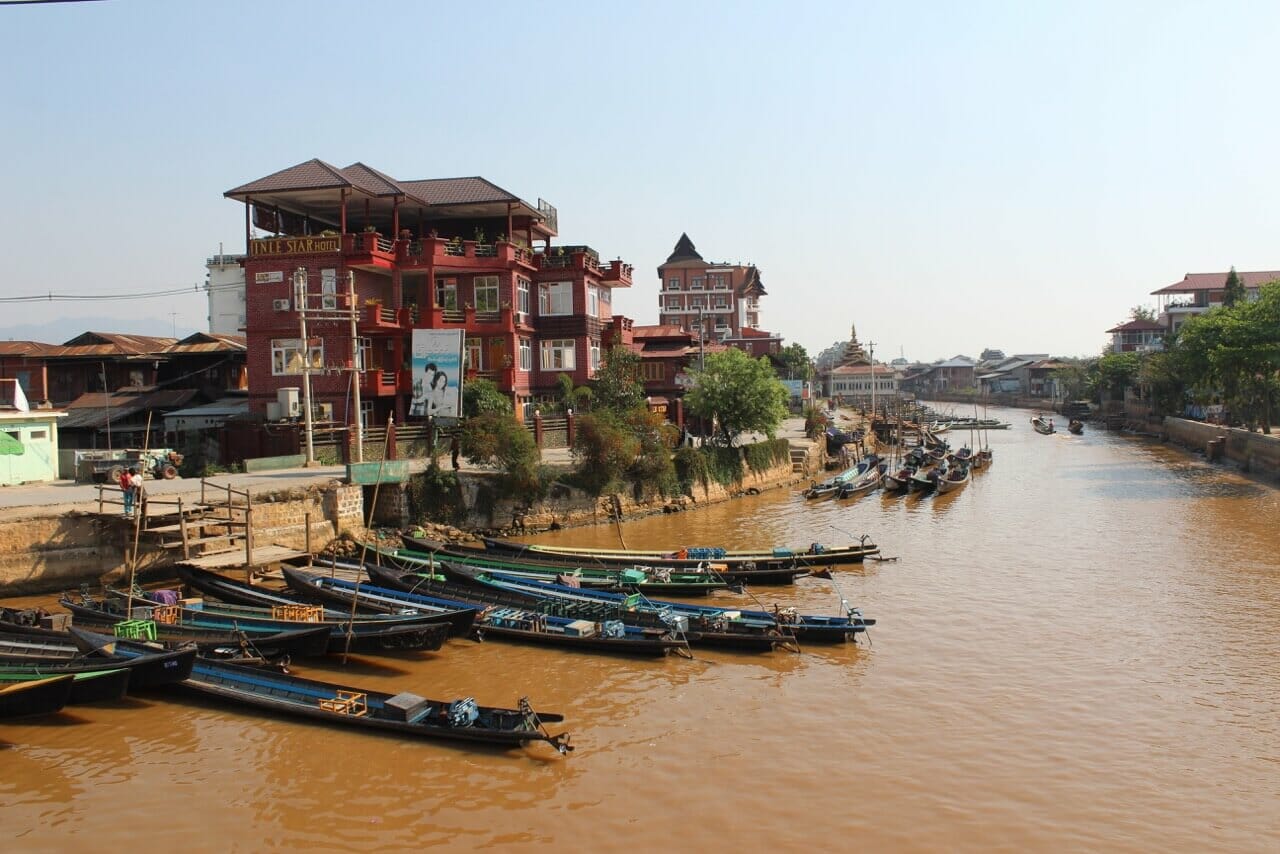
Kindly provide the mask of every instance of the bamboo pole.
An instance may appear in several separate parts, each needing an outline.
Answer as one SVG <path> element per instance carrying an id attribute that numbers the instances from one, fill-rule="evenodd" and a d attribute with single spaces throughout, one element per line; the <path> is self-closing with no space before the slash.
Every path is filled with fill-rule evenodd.
<path id="1" fill-rule="evenodd" d="M 135 498 L 134 534 L 132 552 L 128 555 L 130 567 L 130 580 L 127 595 L 127 608 L 126 613 L 127 619 L 132 620 L 133 591 L 135 586 L 137 565 L 137 556 L 140 533 L 145 513 L 145 505 L 143 501 L 143 489 L 139 488 L 139 493 Z M 146 431 L 144 437 L 143 459 L 145 460 L 149 447 L 150 433 L 153 411 L 148 411 Z"/>
<path id="2" fill-rule="evenodd" d="M 392 426 L 394 422 L 394 414 L 389 414 L 384 438 L 383 449 L 379 463 L 368 520 L 372 521 L 373 514 L 376 510 L 382 475 L 388 452 L 389 440 L 392 434 Z M 358 571 L 347 630 L 342 662 L 344 666 L 347 662 L 352 637 L 360 587 L 363 576 L 362 572 Z M 367 534 L 363 541 L 359 563 L 360 570 L 364 569 L 368 548 Z"/>

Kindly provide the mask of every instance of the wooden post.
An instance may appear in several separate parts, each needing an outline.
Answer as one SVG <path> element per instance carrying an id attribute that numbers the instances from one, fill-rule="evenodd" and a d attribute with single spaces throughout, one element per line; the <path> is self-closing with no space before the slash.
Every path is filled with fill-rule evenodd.
<path id="1" fill-rule="evenodd" d="M 200 486 L 201 484 L 201 493 L 200 502 L 202 505 L 207 504 L 205 491 L 206 485 L 206 479 L 203 477 L 201 477 Z"/>
<path id="2" fill-rule="evenodd" d="M 98 501 L 98 511 L 99 515 L 102 515 L 104 511 L 104 488 L 101 484 L 98 487 L 99 496 Z"/>
<path id="3" fill-rule="evenodd" d="M 309 566 L 311 565 L 312 548 L 311 535 L 311 514 L 308 510 L 304 515 L 305 533 L 305 549 L 308 554 Z"/>
<path id="4" fill-rule="evenodd" d="M 178 503 L 179 522 L 183 548 L 184 560 L 191 558 L 187 526 L 182 497 L 178 496 Z"/>
<path id="5" fill-rule="evenodd" d="M 252 574 L 253 564 L 253 534 L 251 497 L 248 489 L 246 489 L 245 524 L 246 566 L 246 583 L 250 583 Z"/>

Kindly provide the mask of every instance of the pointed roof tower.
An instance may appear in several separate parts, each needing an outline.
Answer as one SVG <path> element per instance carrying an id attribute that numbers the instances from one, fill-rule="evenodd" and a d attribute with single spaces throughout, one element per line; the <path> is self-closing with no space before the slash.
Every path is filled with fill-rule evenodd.
<path id="1" fill-rule="evenodd" d="M 665 262 L 669 264 L 681 261 L 689 261 L 693 260 L 702 261 L 704 260 L 696 250 L 692 242 L 686 233 L 682 233 L 672 253 Z"/>

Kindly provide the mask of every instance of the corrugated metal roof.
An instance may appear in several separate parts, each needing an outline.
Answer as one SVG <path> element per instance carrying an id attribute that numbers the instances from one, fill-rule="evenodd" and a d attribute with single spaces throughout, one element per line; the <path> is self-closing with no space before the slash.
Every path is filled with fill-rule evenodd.
<path id="1" fill-rule="evenodd" d="M 47 355 L 51 351 L 58 350 L 57 346 L 33 341 L 0 341 L 0 356 L 24 356 L 31 357 Z"/>
<path id="2" fill-rule="evenodd" d="M 60 423 L 60 429 L 83 429 L 105 427 L 109 418 L 112 422 L 125 419 L 142 411 L 150 409 L 167 411 L 184 406 L 197 396 L 198 391 L 194 389 L 163 389 L 136 393 L 115 392 L 109 395 L 101 392 L 85 393 L 65 407 L 68 417 Z"/>
<path id="3" fill-rule="evenodd" d="M 247 352 L 247 337 L 239 335 L 220 334 L 197 332 L 167 347 L 164 352 L 168 354 L 184 354 L 230 352 Z"/>

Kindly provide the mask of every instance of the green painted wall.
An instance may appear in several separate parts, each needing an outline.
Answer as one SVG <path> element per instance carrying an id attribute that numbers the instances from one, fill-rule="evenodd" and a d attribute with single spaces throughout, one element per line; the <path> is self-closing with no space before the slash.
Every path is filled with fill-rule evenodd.
<path id="1" fill-rule="evenodd" d="M 0 418 L 0 432 L 7 434 L 7 439 L 16 440 L 22 453 L 0 453 L 0 485 L 16 485 L 28 482 L 43 482 L 57 479 L 57 425 L 55 416 L 36 413 L 25 413 L 19 416 Z M 12 441 L 5 441 L 4 446 L 11 449 L 15 447 Z"/>

